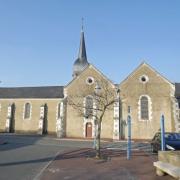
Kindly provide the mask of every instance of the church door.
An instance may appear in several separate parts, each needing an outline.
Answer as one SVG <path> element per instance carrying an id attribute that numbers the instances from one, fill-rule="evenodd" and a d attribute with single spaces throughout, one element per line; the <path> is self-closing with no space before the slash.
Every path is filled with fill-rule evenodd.
<path id="1" fill-rule="evenodd" d="M 9 124 L 10 122 L 9 127 L 9 131 L 10 133 L 14 133 L 15 131 L 15 106 L 14 102 L 11 106 L 11 116 L 10 120 Z"/>
<path id="2" fill-rule="evenodd" d="M 92 124 L 93 123 L 89 122 L 87 123 L 86 124 L 86 137 L 88 138 L 92 138 Z"/>

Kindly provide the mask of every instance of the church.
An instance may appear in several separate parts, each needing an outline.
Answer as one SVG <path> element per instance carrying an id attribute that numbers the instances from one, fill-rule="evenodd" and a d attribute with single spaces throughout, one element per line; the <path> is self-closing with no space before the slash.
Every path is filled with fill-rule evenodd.
<path id="1" fill-rule="evenodd" d="M 145 62 L 142 63 L 119 84 L 115 84 L 111 81 L 100 71 L 93 65 L 87 59 L 84 33 L 82 29 L 81 34 L 78 58 L 74 62 L 72 75 L 73 75 L 72 81 L 66 85 L 60 86 L 28 87 L 24 87 L 0 88 L 0 133 L 13 133 L 36 134 L 44 135 L 51 134 L 61 138 L 67 137 L 70 138 L 93 138 L 95 135 L 95 121 L 93 117 L 80 116 L 74 108 L 67 103 L 67 98 L 78 92 L 83 92 L 84 88 L 88 86 L 93 90 L 97 79 L 101 79 L 109 84 L 114 88 L 118 89 L 117 94 L 118 101 L 114 103 L 113 108 L 109 110 L 104 114 L 101 129 L 101 138 L 114 139 L 112 140 L 127 139 L 127 116 L 131 114 L 132 122 L 132 139 L 152 139 L 153 135 L 160 129 L 160 118 L 163 113 L 165 117 L 165 130 L 169 132 L 180 132 L 180 117 L 179 113 L 180 103 L 180 83 L 173 83 L 163 76 L 152 67 Z M 86 104 L 87 97 L 84 97 Z"/>

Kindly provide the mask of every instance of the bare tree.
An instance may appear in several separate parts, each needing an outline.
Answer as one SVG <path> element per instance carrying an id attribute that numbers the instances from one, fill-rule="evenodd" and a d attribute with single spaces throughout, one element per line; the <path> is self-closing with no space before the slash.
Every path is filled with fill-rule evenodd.
<path id="1" fill-rule="evenodd" d="M 117 100 L 117 93 L 114 85 L 109 82 L 109 81 L 103 79 L 99 79 L 101 80 L 97 80 L 92 86 L 86 85 L 78 94 L 70 96 L 68 96 L 68 104 L 73 107 L 77 111 L 79 115 L 86 118 L 93 117 L 94 117 L 95 121 L 95 140 L 96 158 L 100 158 L 101 156 L 100 150 L 101 130 L 101 124 L 103 120 L 104 115 L 108 110 L 112 110 L 114 104 Z"/>

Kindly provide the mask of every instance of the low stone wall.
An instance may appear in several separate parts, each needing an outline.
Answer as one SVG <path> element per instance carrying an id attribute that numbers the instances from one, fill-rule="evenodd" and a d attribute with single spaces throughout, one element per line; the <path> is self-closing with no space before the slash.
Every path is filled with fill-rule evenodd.
<path id="1" fill-rule="evenodd" d="M 172 165 L 179 167 L 180 167 L 180 151 L 159 151 L 158 154 L 158 160 L 162 162 L 169 163 Z"/>

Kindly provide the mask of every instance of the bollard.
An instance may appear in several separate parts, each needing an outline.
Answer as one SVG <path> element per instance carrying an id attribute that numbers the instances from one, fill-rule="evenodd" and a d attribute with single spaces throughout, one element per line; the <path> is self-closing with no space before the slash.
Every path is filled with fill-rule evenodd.
<path id="1" fill-rule="evenodd" d="M 161 151 L 165 151 L 165 133 L 164 120 L 164 115 L 162 115 L 161 118 Z"/>
<path id="2" fill-rule="evenodd" d="M 130 160 L 131 156 L 131 117 L 129 114 L 127 118 L 128 131 L 128 135 L 127 148 L 127 159 Z"/>

